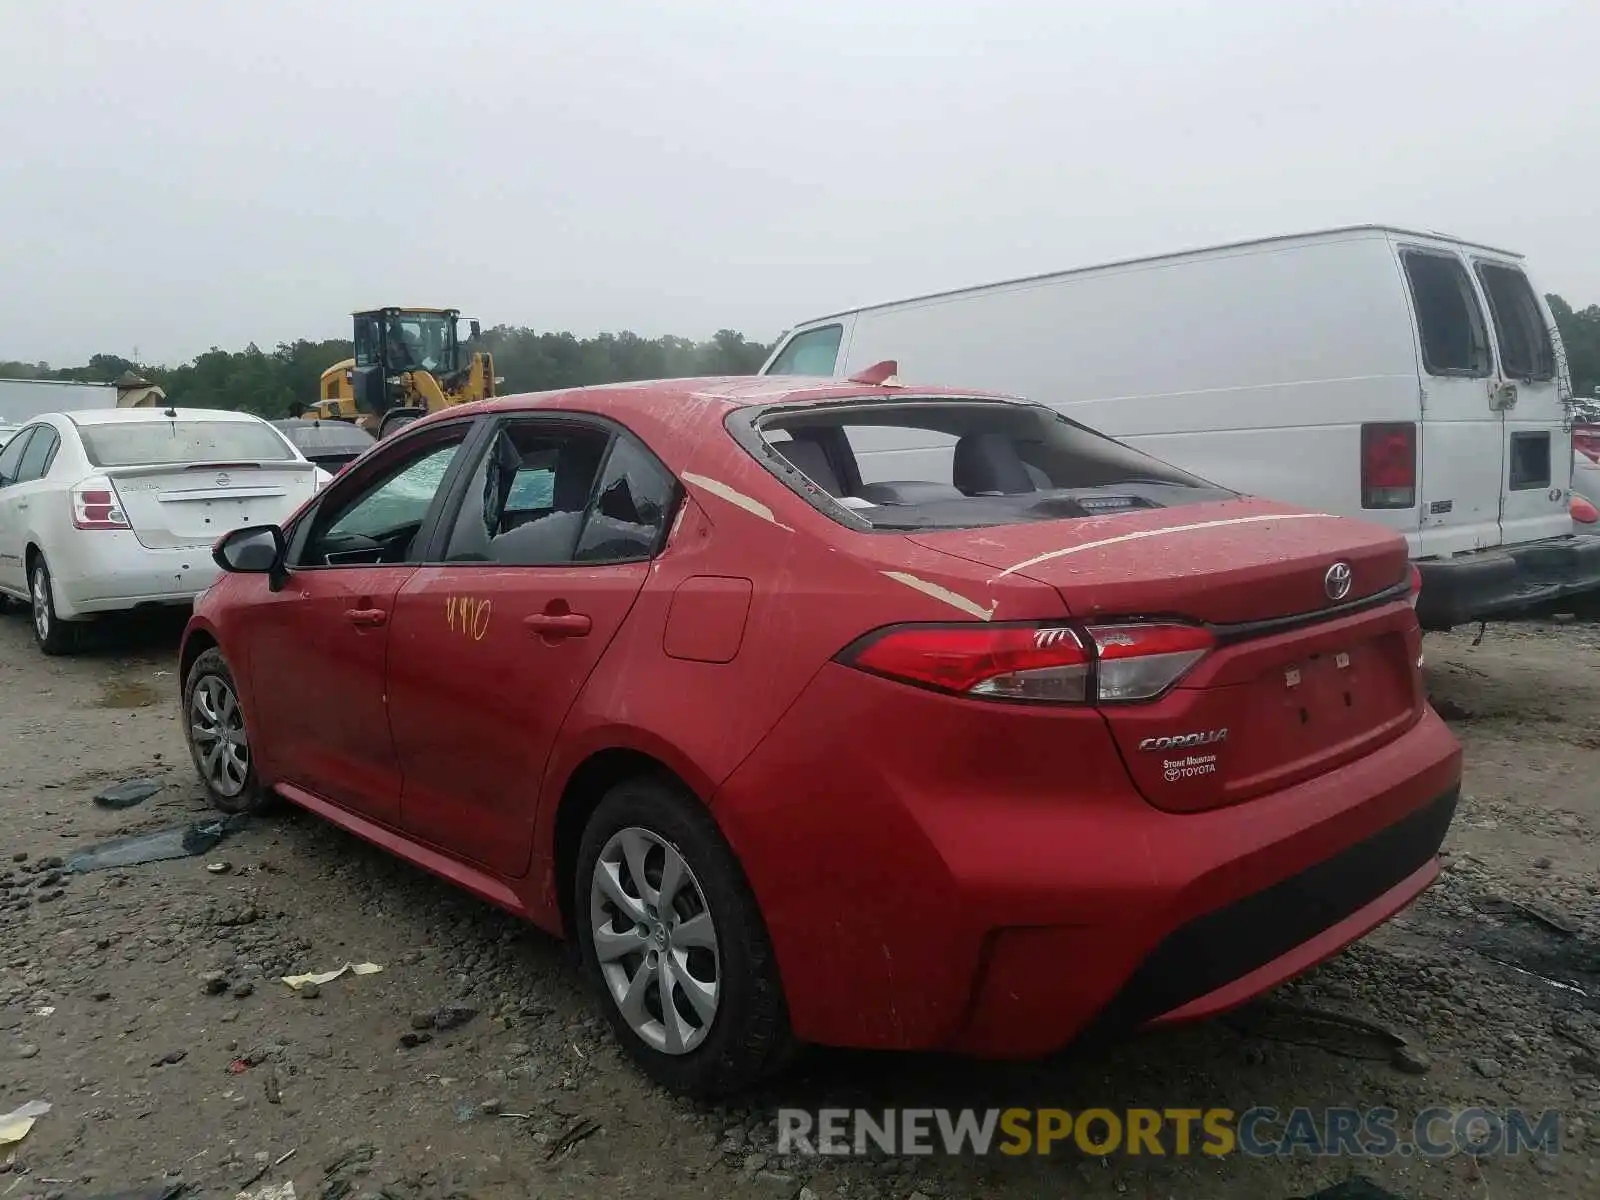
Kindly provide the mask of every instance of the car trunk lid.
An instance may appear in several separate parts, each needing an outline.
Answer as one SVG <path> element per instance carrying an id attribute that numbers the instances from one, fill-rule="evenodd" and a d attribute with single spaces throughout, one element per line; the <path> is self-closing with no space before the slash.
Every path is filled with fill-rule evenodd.
<path id="1" fill-rule="evenodd" d="M 1054 586 L 1075 619 L 1087 625 L 1108 658 L 1149 620 L 1207 627 L 1215 645 L 1177 684 L 1153 701 L 1099 705 L 1136 785 L 1151 804 L 1173 811 L 1193 811 L 1234 803 L 1300 782 L 1366 755 L 1412 726 L 1423 710 L 1419 632 L 1408 602 L 1406 543 L 1392 531 L 1344 518 L 1306 514 L 1267 502 L 1249 500 L 1186 508 L 1179 522 L 1169 513 L 914 535 L 911 541 L 988 567 L 996 577 L 1018 575 Z"/>
<path id="2" fill-rule="evenodd" d="M 1388 529 L 1344 518 L 1304 512 L 1266 501 L 1244 500 L 1193 505 L 1180 511 L 1152 510 L 1105 517 L 913 534 L 912 542 L 991 568 L 997 577 L 1019 575 L 1054 587 L 1077 619 L 1170 614 L 1205 623 L 1230 625 L 1314 613 L 1338 603 L 1356 602 L 1402 583 L 1408 573 L 1405 541 Z M 1347 569 L 1338 597 L 1332 599 L 1330 574 L 1339 563 Z"/>
<path id="3" fill-rule="evenodd" d="M 112 482 L 123 512 L 140 544 L 152 549 L 208 546 L 233 529 L 254 524 L 278 523 L 314 494 L 316 467 L 303 459 L 266 462 L 201 462 L 104 468 L 99 472 Z"/>

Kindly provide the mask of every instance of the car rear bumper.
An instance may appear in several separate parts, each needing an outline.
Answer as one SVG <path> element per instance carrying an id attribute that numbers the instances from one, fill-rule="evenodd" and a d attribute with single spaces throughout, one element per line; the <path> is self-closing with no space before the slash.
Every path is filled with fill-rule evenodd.
<path id="1" fill-rule="evenodd" d="M 177 549 L 150 549 L 139 543 L 133 534 L 114 531 L 87 532 L 48 556 L 58 616 L 68 620 L 151 605 L 178 605 L 189 603 L 219 578 L 221 571 L 212 558 L 210 546 L 196 546 Z"/>
<path id="2" fill-rule="evenodd" d="M 1496 547 L 1447 559 L 1419 561 L 1422 584 L 1417 606 L 1417 618 L 1424 629 L 1442 630 L 1474 621 L 1508 615 L 1600 588 L 1600 533 L 1570 535 L 1512 546 Z"/>
<path id="3" fill-rule="evenodd" d="M 1030 725 L 1009 705 L 1005 719 L 1021 736 L 988 746 L 981 731 L 958 750 L 933 720 L 902 732 L 879 703 L 859 707 L 851 699 L 895 685 L 829 682 L 829 667 L 774 733 L 808 742 L 814 765 L 822 726 L 860 719 L 873 735 L 865 766 L 851 753 L 829 753 L 822 786 L 812 789 L 793 774 L 801 750 L 758 751 L 718 794 L 713 806 L 749 874 L 773 941 L 797 1036 L 824 1044 L 951 1050 L 994 1057 L 1031 1057 L 1053 1052 L 1088 1032 L 1197 1018 L 1232 1007 L 1308 968 L 1385 920 L 1424 890 L 1437 874 L 1436 854 L 1453 814 L 1461 769 L 1460 746 L 1433 710 L 1389 744 L 1323 776 L 1228 807 L 1193 813 L 1164 813 L 1138 798 L 1105 735 L 1106 758 L 1092 739 L 1094 724 L 1064 730 L 1058 715 L 1052 744 L 1033 745 Z M 959 757 L 995 764 L 996 786 L 985 792 L 952 768 Z M 917 709 L 971 703 L 918 692 Z"/>

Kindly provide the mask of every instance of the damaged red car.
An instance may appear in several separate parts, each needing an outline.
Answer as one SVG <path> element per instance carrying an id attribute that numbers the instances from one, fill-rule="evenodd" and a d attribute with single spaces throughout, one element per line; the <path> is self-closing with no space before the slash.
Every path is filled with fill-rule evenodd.
<path id="1" fill-rule="evenodd" d="M 280 796 L 575 943 L 619 1040 L 653 1078 L 707 1096 L 739 1089 L 775 1070 L 802 1044 L 1040 1056 L 1085 1035 L 1209 1016 L 1308 968 L 1399 911 L 1433 881 L 1461 779 L 1460 747 L 1426 701 L 1406 544 L 1386 529 L 1227 492 L 1029 402 L 882 383 L 757 378 L 643 383 L 501 399 L 435 413 L 374 448 L 284 524 L 230 532 L 214 550 L 226 573 L 198 602 L 182 647 L 184 721 L 197 769 L 218 809 L 249 813 Z"/>

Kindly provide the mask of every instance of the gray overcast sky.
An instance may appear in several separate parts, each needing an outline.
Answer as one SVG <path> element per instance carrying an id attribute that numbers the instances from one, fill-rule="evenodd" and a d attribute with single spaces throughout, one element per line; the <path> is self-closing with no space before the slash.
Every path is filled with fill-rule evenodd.
<path id="1" fill-rule="evenodd" d="M 1 60 L 0 357 L 73 363 L 101 350 L 174 363 L 208 347 L 347 334 L 350 309 L 385 303 L 455 305 L 491 324 L 702 336 L 729 326 L 764 340 L 798 319 L 858 303 L 1135 254 L 1341 223 L 1385 221 L 1439 229 L 1527 252 L 1539 284 L 1580 304 L 1599 302 L 1600 3 L 1545 0 L 1147 3 L 908 0 L 687 0 L 548 5 L 472 0 L 283 0 L 232 4 L 209 0 L 6 0 Z"/>

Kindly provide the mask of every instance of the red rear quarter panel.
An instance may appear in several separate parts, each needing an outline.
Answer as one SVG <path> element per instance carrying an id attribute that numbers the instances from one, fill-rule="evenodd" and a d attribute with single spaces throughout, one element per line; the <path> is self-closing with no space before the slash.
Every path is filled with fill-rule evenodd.
<path id="1" fill-rule="evenodd" d="M 1065 614 L 1055 590 L 1020 577 L 984 587 L 985 570 L 916 545 L 896 534 L 859 534 L 828 520 L 767 473 L 730 438 L 704 438 L 696 454 L 677 469 L 689 495 L 671 535 L 625 624 L 568 715 L 547 770 L 535 847 L 543 874 L 542 905 L 556 912 L 554 871 L 555 799 L 585 760 L 603 749 L 626 748 L 649 754 L 668 765 L 707 802 L 833 656 L 867 631 L 901 621 L 971 621 L 979 608 L 995 619 L 1047 618 Z M 683 623 L 732 620 L 726 587 L 701 588 L 703 581 L 748 581 L 749 600 L 740 635 L 687 628 Z M 731 661 L 711 662 L 672 657 L 667 651 L 669 619 L 675 644 L 738 644 Z M 833 746 L 819 743 L 814 749 L 823 762 Z M 695 595 L 716 595 L 715 603 L 695 604 Z"/>

